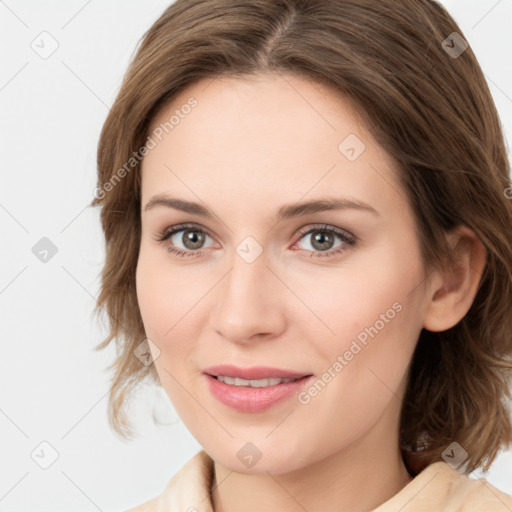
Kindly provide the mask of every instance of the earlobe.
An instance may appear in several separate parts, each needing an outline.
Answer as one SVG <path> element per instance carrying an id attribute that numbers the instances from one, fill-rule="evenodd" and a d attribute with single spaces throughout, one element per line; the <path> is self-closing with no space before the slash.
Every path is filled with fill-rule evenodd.
<path id="1" fill-rule="evenodd" d="M 466 314 L 474 301 L 485 267 L 487 257 L 485 247 L 472 230 L 465 226 L 461 226 L 446 236 L 453 253 L 454 264 L 442 271 L 437 271 L 431 281 L 425 309 L 423 327 L 429 331 L 440 332 L 455 326 Z"/>

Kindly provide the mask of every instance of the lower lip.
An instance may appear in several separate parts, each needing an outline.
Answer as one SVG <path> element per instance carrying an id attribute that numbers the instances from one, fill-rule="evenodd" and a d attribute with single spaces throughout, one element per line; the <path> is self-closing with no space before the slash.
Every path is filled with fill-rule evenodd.
<path id="1" fill-rule="evenodd" d="M 211 392 L 219 401 L 228 406 L 239 411 L 246 412 L 262 412 L 295 395 L 310 381 L 313 376 L 305 377 L 292 382 L 259 388 L 246 386 L 237 386 L 229 385 L 209 375 L 205 375 L 208 380 L 209 388 Z"/>

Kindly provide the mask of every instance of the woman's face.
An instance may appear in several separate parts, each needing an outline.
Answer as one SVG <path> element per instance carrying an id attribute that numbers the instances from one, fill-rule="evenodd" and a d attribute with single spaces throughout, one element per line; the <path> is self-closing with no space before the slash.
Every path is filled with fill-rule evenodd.
<path id="1" fill-rule="evenodd" d="M 284 472 L 304 467 L 344 450 L 354 455 L 366 452 L 369 460 L 382 443 L 398 441 L 398 420 L 408 366 L 422 325 L 425 305 L 424 275 L 412 212 L 397 181 L 395 164 L 357 119 L 348 102 L 327 88 L 293 75 L 260 75 L 251 77 L 204 80 L 181 92 L 153 121 L 150 148 L 142 164 L 142 236 L 137 271 L 137 293 L 146 334 L 150 341 L 158 375 L 179 416 L 204 449 L 219 463 L 238 472 Z M 230 370 L 213 371 L 210 367 L 227 364 L 240 368 L 270 367 L 308 377 L 291 384 L 259 381 L 260 388 L 225 384 L 204 372 L 230 376 Z"/>

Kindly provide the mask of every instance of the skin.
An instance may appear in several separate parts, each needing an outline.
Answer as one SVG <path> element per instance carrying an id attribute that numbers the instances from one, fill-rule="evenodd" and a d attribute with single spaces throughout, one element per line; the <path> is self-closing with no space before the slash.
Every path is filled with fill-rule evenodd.
<path id="1" fill-rule="evenodd" d="M 398 440 L 399 416 L 410 362 L 421 328 L 442 331 L 456 324 L 466 314 L 474 297 L 485 262 L 485 251 L 471 231 L 464 227 L 448 237 L 461 256 L 461 272 L 425 274 L 420 255 L 414 216 L 396 179 L 397 166 L 359 121 L 349 101 L 332 90 L 294 75 L 262 74 L 253 76 L 200 81 L 182 91 L 153 119 L 152 130 L 194 96 L 199 104 L 145 156 L 142 169 L 141 244 L 137 272 L 137 294 L 147 337 L 159 348 L 152 350 L 159 378 L 182 421 L 215 462 L 214 510 L 228 512 L 293 511 L 368 511 L 391 498 L 411 480 L 401 457 Z M 372 326 L 397 302 L 401 308 L 307 405 L 293 397 L 262 413 L 233 411 L 210 394 L 202 369 L 212 365 L 227 363 L 243 367 L 269 366 L 311 373 L 319 379 L 365 328 Z M 327 197 L 342 197 L 366 202 L 379 213 L 353 208 L 312 213 L 274 223 L 273 216 L 283 204 Z M 347 231 L 358 239 L 353 246 L 334 236 L 328 249 L 344 246 L 343 253 L 325 257 L 314 241 L 315 232 L 306 234 L 318 224 Z M 152 198 L 163 195 L 198 202 L 213 210 L 215 217 L 208 219 L 160 205 L 144 209 Z M 197 250 L 178 233 L 164 243 L 155 238 L 168 227 L 191 222 L 206 231 L 204 243 Z M 339 151 L 338 144 L 353 133 L 367 146 L 362 154 L 352 162 Z M 264 251 L 250 264 L 236 253 L 237 246 L 250 235 Z M 236 454 L 249 441 L 263 454 L 255 466 L 245 467 Z M 198 257 L 180 257 L 167 251 L 171 245 L 188 252 L 203 250 Z"/>

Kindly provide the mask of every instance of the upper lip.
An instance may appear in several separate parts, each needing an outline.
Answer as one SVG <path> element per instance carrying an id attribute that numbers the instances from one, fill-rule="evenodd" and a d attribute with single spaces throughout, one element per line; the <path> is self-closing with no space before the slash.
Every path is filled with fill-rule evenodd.
<path id="1" fill-rule="evenodd" d="M 230 365 L 218 365 L 203 369 L 203 373 L 213 376 L 218 376 L 220 375 L 235 378 L 237 377 L 248 380 L 255 380 L 269 378 L 299 378 L 312 375 L 311 373 L 288 370 L 277 368 L 258 366 L 259 367 L 243 368 Z"/>

